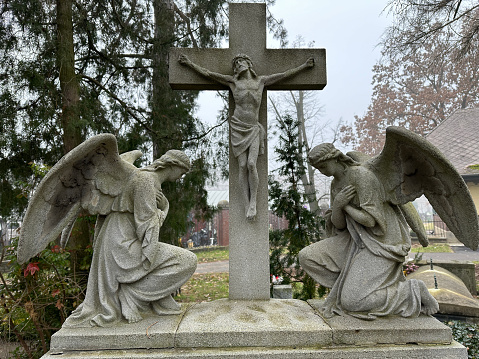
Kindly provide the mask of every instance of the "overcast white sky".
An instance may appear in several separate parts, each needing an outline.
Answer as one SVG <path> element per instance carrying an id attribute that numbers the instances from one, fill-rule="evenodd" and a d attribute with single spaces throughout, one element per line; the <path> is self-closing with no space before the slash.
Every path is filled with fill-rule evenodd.
<path id="1" fill-rule="evenodd" d="M 288 32 L 290 43 L 300 34 L 307 43 L 314 40 L 316 48 L 326 48 L 328 85 L 320 92 L 318 99 L 324 107 L 322 121 L 337 121 L 341 118 L 347 122 L 353 122 L 353 115 L 362 115 L 366 112 L 372 93 L 372 67 L 380 57 L 380 49 L 377 45 L 383 32 L 392 20 L 382 12 L 386 4 L 386 0 L 344 0 L 340 1 L 324 0 L 277 0 L 276 4 L 272 9 L 273 14 L 278 18 L 283 19 Z M 199 97 L 199 105 L 198 116 L 206 122 L 211 122 L 216 116 L 220 102 L 211 100 L 214 96 L 214 91 L 206 91 Z M 280 45 L 271 40 L 269 35 L 268 42 L 268 48 L 276 48 Z"/>

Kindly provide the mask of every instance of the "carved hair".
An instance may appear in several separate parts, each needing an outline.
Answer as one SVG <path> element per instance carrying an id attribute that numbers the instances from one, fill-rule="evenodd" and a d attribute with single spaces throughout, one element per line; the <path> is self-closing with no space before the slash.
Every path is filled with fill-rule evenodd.
<path id="1" fill-rule="evenodd" d="M 149 165 L 141 169 L 141 170 L 153 172 L 159 169 L 167 168 L 173 166 L 177 166 L 186 170 L 187 172 L 191 166 L 190 161 L 187 155 L 183 152 L 179 150 L 170 150 L 166 152 L 166 153 Z"/>
<path id="2" fill-rule="evenodd" d="M 257 77 L 257 75 L 255 71 L 253 69 L 253 63 L 251 59 L 248 55 L 240 53 L 235 56 L 232 61 L 232 67 L 235 73 L 235 76 L 239 75 L 236 72 L 236 67 L 235 65 L 237 60 L 240 59 L 245 59 L 248 64 L 249 69 L 254 77 Z"/>
<path id="3" fill-rule="evenodd" d="M 313 148 L 308 155 L 309 162 L 314 166 L 321 163 L 331 159 L 335 159 L 341 162 L 346 164 L 356 166 L 361 164 L 350 157 L 342 153 L 340 150 L 336 149 L 332 143 L 324 143 L 319 145 L 318 145 Z"/>

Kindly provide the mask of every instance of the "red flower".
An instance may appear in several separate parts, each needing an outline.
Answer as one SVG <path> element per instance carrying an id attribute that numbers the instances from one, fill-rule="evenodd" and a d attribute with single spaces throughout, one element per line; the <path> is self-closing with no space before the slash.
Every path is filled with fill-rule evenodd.
<path id="1" fill-rule="evenodd" d="M 55 253 L 60 253 L 61 249 L 62 248 L 58 245 L 54 245 L 51 249 L 52 252 Z"/>
<path id="2" fill-rule="evenodd" d="M 57 302 L 55 305 L 60 311 L 64 306 L 61 302 L 59 298 Z"/>
<path id="3" fill-rule="evenodd" d="M 24 277 L 27 277 L 29 274 L 33 276 L 35 273 L 36 272 L 40 270 L 39 265 L 38 267 L 39 262 L 32 262 L 34 263 L 29 263 L 25 269 L 24 270 Z"/>

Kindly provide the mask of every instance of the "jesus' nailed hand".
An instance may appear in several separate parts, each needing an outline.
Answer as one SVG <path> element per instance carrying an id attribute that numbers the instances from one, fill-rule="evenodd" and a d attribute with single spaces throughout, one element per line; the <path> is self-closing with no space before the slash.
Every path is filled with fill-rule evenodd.
<path id="1" fill-rule="evenodd" d="M 239 169 L 239 183 L 245 206 L 246 218 L 253 221 L 256 217 L 256 202 L 259 179 L 256 165 L 258 156 L 264 153 L 265 131 L 263 127 L 259 122 L 259 112 L 264 88 L 314 66 L 314 57 L 309 58 L 306 62 L 299 66 L 281 73 L 259 76 L 253 69 L 253 64 L 249 56 L 244 54 L 239 54 L 232 59 L 233 75 L 227 75 L 213 72 L 194 63 L 185 55 L 180 55 L 179 62 L 207 78 L 215 81 L 228 87 L 232 92 L 235 104 L 234 112 L 229 120 L 232 151 L 238 161 Z"/>

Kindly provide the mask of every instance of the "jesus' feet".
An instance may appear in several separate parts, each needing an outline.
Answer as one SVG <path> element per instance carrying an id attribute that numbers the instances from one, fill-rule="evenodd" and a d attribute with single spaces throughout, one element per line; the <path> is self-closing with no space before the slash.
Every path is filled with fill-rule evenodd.
<path id="1" fill-rule="evenodd" d="M 247 211 L 246 216 L 247 220 L 254 221 L 256 218 L 256 206 L 251 204 Z"/>
<path id="2" fill-rule="evenodd" d="M 439 309 L 439 306 L 436 300 L 429 292 L 426 286 L 422 281 L 417 281 L 419 282 L 421 298 L 421 312 L 427 315 L 431 315 L 437 313 Z"/>

